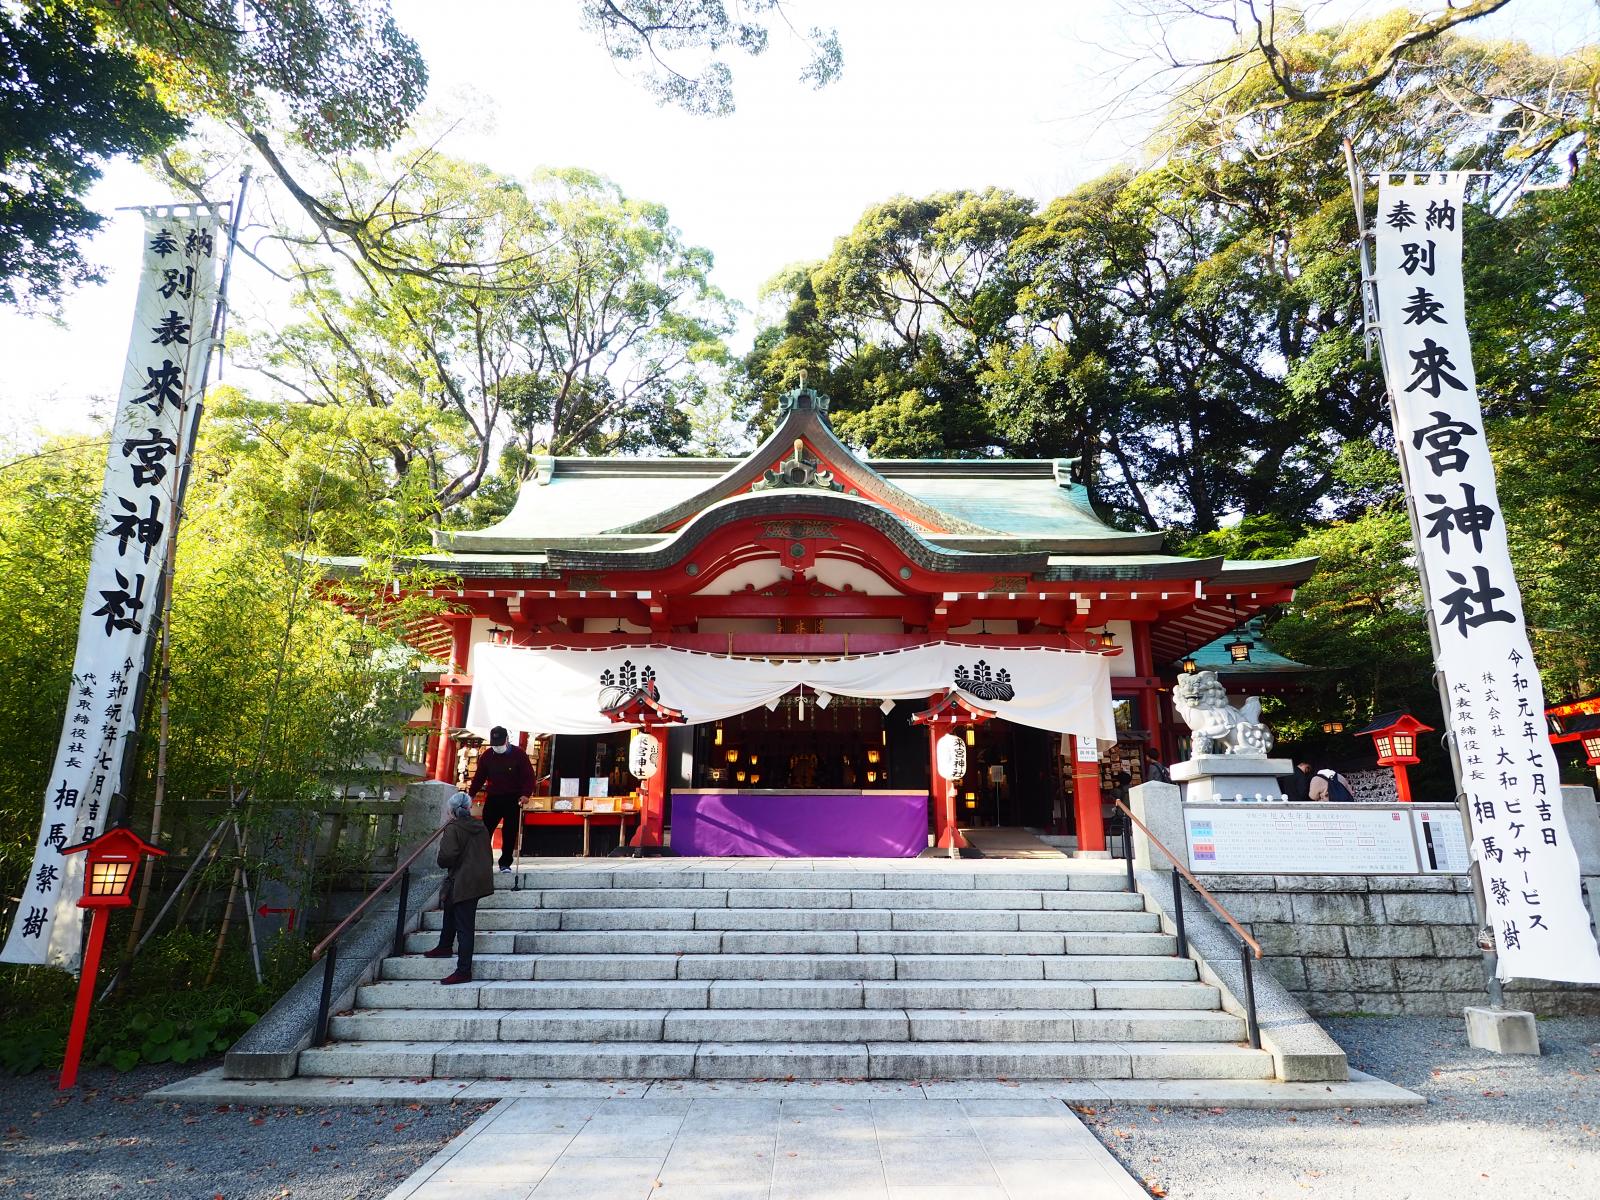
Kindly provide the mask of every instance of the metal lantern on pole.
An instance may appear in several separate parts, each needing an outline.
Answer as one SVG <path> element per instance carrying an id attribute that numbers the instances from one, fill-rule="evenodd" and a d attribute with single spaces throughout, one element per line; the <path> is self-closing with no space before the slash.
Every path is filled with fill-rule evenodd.
<path id="1" fill-rule="evenodd" d="M 1226 648 L 1232 661 L 1236 663 L 1242 663 L 1250 660 L 1253 647 L 1253 643 L 1242 630 L 1234 638 L 1226 644 Z M 1238 626 L 1238 614 L 1236 600 L 1230 596 L 1230 603 L 1236 627 Z"/>
<path id="2" fill-rule="evenodd" d="M 101 910 L 131 906 L 133 898 L 133 884 L 143 858 L 164 856 L 166 852 L 148 843 L 126 828 L 114 828 L 86 842 L 61 849 L 63 855 L 81 852 L 85 854 L 84 891 L 77 904 L 88 911 L 89 932 L 59 1085 L 60 1090 L 71 1088 L 76 1082 L 108 917 Z"/>
<path id="3" fill-rule="evenodd" d="M 1372 736 L 1379 766 L 1391 766 L 1394 772 L 1399 802 L 1408 803 L 1412 800 L 1406 766 L 1420 762 L 1417 753 L 1417 735 L 1422 732 L 1431 732 L 1433 727 L 1428 726 L 1407 713 L 1397 711 L 1377 716 L 1368 726 L 1354 732 L 1353 736 Z"/>

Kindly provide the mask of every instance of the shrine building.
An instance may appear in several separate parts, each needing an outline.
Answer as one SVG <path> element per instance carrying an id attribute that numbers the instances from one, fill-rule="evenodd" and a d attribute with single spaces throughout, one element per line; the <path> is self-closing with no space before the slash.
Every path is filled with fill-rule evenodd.
<path id="1" fill-rule="evenodd" d="M 1188 730 L 1172 711 L 1169 690 L 1185 659 L 1230 633 L 1249 655 L 1251 617 L 1290 600 L 1316 560 L 1235 561 L 1164 554 L 1162 533 L 1117 531 L 1096 516 L 1071 460 L 1000 459 L 868 460 L 849 450 L 829 428 L 827 398 L 805 388 L 785 396 L 778 428 L 744 459 L 543 457 L 506 518 L 485 530 L 433 532 L 435 551 L 411 561 L 441 583 L 430 591 L 446 609 L 412 627 L 412 643 L 443 663 L 427 754 L 431 777 L 457 783 L 491 724 L 505 724 L 530 752 L 541 781 L 530 825 L 579 810 L 621 815 L 631 843 L 727 853 L 914 853 L 933 843 L 962 846 L 961 826 L 1030 826 L 1076 837 L 1079 850 L 1104 850 L 1103 799 L 1108 788 L 1143 783 L 1149 762 L 1177 760 Z M 630 730 L 643 727 L 660 768 L 641 784 L 629 771 Z M 952 732 L 966 745 L 964 774 L 951 781 L 934 748 Z M 867 834 L 892 822 L 901 832 L 880 845 Z"/>

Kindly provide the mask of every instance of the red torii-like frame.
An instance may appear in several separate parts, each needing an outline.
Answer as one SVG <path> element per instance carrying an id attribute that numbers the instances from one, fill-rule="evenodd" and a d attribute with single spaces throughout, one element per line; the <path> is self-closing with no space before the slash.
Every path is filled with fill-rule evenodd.
<path id="1" fill-rule="evenodd" d="M 658 761 L 663 763 L 667 760 L 665 728 L 686 723 L 683 712 L 665 705 L 646 688 L 639 688 L 617 703 L 601 710 L 602 714 L 617 725 L 638 728 L 640 733 L 656 741 Z M 660 847 L 664 844 L 665 773 L 659 769 L 641 784 L 640 821 L 630 844 L 636 847 Z"/>

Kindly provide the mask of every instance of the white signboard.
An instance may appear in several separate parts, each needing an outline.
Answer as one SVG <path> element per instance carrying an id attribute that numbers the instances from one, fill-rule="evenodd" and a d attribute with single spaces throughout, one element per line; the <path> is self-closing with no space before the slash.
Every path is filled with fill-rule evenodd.
<path id="1" fill-rule="evenodd" d="M 179 479 L 211 339 L 217 255 L 223 248 L 222 226 L 212 215 L 146 216 L 142 268 L 133 327 L 110 444 L 63 729 L 47 789 L 35 853 L 0 961 L 77 968 L 81 951 L 82 854 L 62 855 L 61 850 L 102 834 L 113 794 L 121 790 L 124 754 L 135 733 L 140 676 L 160 604 L 161 574 Z"/>
<path id="2" fill-rule="evenodd" d="M 1456 809 L 1445 812 L 1429 809 L 1420 809 L 1412 813 L 1420 865 L 1424 873 L 1466 873 L 1469 868 L 1468 848 L 1459 813 Z"/>
<path id="3" fill-rule="evenodd" d="M 1189 865 L 1193 871 L 1221 873 L 1309 874 L 1416 874 L 1419 865 L 1409 812 L 1401 807 L 1383 808 L 1342 804 L 1325 807 L 1285 806 L 1229 806 L 1184 807 Z"/>
<path id="4" fill-rule="evenodd" d="M 1514 578 L 1478 396 L 1465 316 L 1461 263 L 1464 174 L 1451 174 L 1382 187 L 1377 215 L 1375 283 L 1388 388 L 1396 403 L 1396 431 L 1421 532 L 1418 560 L 1430 592 L 1440 649 L 1437 666 L 1447 682 L 1449 731 L 1459 752 L 1472 824 L 1472 855 L 1480 861 L 1489 914 L 1498 948 L 1498 976 L 1600 983 L 1600 958 L 1580 890 L 1578 863 L 1562 811 L 1556 758 L 1547 735 L 1541 679 L 1533 660 L 1517 582 Z"/>

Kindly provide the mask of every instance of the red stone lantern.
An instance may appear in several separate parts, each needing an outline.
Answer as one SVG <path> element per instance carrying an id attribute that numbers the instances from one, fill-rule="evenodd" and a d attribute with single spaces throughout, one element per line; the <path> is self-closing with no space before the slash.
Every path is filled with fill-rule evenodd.
<path id="1" fill-rule="evenodd" d="M 1377 716 L 1368 726 L 1353 732 L 1353 736 L 1372 736 L 1379 766 L 1391 766 L 1394 772 L 1397 795 L 1400 802 L 1407 803 L 1412 802 L 1407 771 L 1408 765 L 1420 762 L 1417 752 L 1417 735 L 1422 732 L 1431 732 L 1433 727 L 1428 726 L 1407 713 L 1396 711 Z"/>
<path id="2" fill-rule="evenodd" d="M 1596 769 L 1600 776 L 1600 714 L 1590 713 L 1581 713 L 1575 716 L 1564 716 L 1552 720 L 1553 731 L 1550 739 L 1555 743 L 1578 742 L 1585 754 L 1586 764 Z"/>
<path id="3" fill-rule="evenodd" d="M 164 856 L 166 852 L 146 842 L 126 828 L 114 828 L 86 842 L 63 848 L 62 855 L 80 852 L 85 854 L 84 892 L 77 905 L 89 910 L 89 935 L 80 974 L 78 991 L 58 1089 L 65 1090 L 75 1085 L 99 965 L 108 915 L 102 915 L 100 910 L 130 906 L 133 896 L 133 882 L 144 857 Z"/>
<path id="4" fill-rule="evenodd" d="M 1600 767 L 1600 729 L 1581 738 L 1581 742 L 1586 755 L 1587 765 Z"/>

